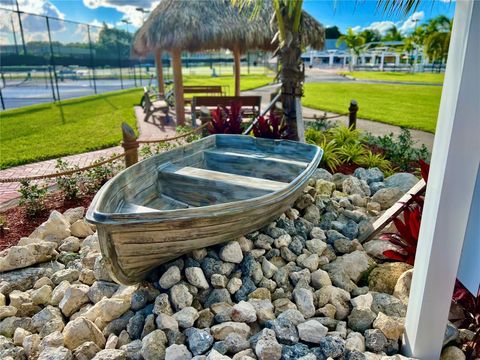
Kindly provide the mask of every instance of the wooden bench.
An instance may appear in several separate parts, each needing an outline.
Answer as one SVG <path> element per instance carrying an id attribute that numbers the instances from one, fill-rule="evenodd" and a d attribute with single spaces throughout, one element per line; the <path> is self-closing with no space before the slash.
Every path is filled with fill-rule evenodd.
<path id="1" fill-rule="evenodd" d="M 143 98 L 144 102 L 143 110 L 145 114 L 144 122 L 147 122 L 150 117 L 153 119 L 153 114 L 157 112 L 163 112 L 165 116 L 164 117 L 168 123 L 169 117 L 168 113 L 169 111 L 169 106 L 167 102 L 160 96 L 158 96 L 159 100 L 152 99 L 150 91 L 144 86 L 144 94 Z"/>
<path id="2" fill-rule="evenodd" d="M 213 85 L 211 86 L 204 86 L 201 85 L 197 86 L 184 86 L 184 95 L 189 94 L 201 94 L 205 96 L 224 96 L 225 94 L 224 90 L 223 90 L 222 86 Z M 193 98 L 185 98 L 184 101 L 186 103 L 191 103 Z"/>
<path id="3" fill-rule="evenodd" d="M 238 101 L 241 103 L 243 112 L 245 116 L 251 117 L 255 117 L 260 114 L 261 102 L 261 96 L 221 96 L 217 97 L 213 96 L 199 96 L 197 97 L 193 97 L 191 107 L 192 125 L 196 127 L 196 117 L 197 113 L 201 108 L 210 110 L 214 109 L 218 106 L 222 107 L 226 106 L 229 107 L 232 101 Z"/>

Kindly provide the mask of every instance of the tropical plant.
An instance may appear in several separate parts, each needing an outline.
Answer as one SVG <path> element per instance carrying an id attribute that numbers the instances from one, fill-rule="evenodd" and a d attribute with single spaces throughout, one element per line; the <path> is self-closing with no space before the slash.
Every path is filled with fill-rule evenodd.
<path id="1" fill-rule="evenodd" d="M 92 194 L 96 192 L 113 176 L 115 172 L 113 164 L 109 163 L 98 166 L 96 166 L 86 171 L 83 183 L 84 192 L 88 194 Z M 91 164 L 98 164 L 106 159 L 100 158 L 96 160 Z"/>
<path id="2" fill-rule="evenodd" d="M 365 43 L 378 42 L 381 40 L 381 35 L 379 31 L 375 29 L 364 29 L 360 34 L 360 36 L 364 38 L 365 42 Z"/>
<path id="3" fill-rule="evenodd" d="M 193 128 L 188 126 L 177 126 L 176 128 L 176 132 L 180 134 L 185 134 L 191 132 L 192 132 Z M 185 137 L 185 141 L 188 143 L 198 140 L 201 138 L 201 134 L 199 133 L 193 133 Z"/>
<path id="4" fill-rule="evenodd" d="M 479 286 L 475 297 L 457 278 L 455 285 L 454 292 L 452 298 L 452 307 L 453 311 L 450 312 L 449 320 L 457 327 L 470 330 L 474 333 L 473 338 L 469 341 L 467 341 L 465 351 L 468 359 L 472 359 L 480 356 L 480 286 Z"/>
<path id="5" fill-rule="evenodd" d="M 325 137 L 321 130 L 313 127 L 309 127 L 305 132 L 305 134 L 306 142 L 309 143 L 318 145 L 323 141 Z"/>
<path id="6" fill-rule="evenodd" d="M 218 107 L 214 110 L 211 111 L 212 121 L 206 126 L 210 134 L 241 134 L 242 132 L 241 126 L 243 114 L 240 101 L 233 101 L 230 103 L 230 107 Z"/>
<path id="7" fill-rule="evenodd" d="M 378 168 L 384 172 L 392 172 L 392 166 L 390 161 L 386 159 L 383 155 L 379 154 L 374 154 L 371 150 L 367 150 L 365 155 L 361 157 L 361 158 L 357 160 L 357 164 L 367 168 L 377 167 Z"/>
<path id="8" fill-rule="evenodd" d="M 357 164 L 364 158 L 367 153 L 366 149 L 362 144 L 358 143 L 347 143 L 342 146 L 341 147 L 339 153 L 341 159 L 346 163 L 353 163 Z"/>
<path id="9" fill-rule="evenodd" d="M 352 28 L 348 28 L 347 33 L 339 37 L 337 41 L 337 46 L 343 43 L 350 49 L 352 56 L 352 61 L 350 64 L 350 70 L 352 71 L 355 64 L 357 60 L 356 60 L 360 53 L 361 46 L 365 44 L 365 38 L 359 34 L 355 33 Z"/>
<path id="10" fill-rule="evenodd" d="M 282 120 L 280 116 L 275 113 L 274 108 L 270 112 L 268 117 L 262 116 L 259 117 L 253 128 L 253 132 L 255 137 L 267 138 L 274 139 L 278 139 L 285 138 L 287 134 L 286 131 L 286 125 L 282 124 Z"/>
<path id="11" fill-rule="evenodd" d="M 385 240 L 390 242 L 397 247 L 396 250 L 387 250 L 383 252 L 384 256 L 390 259 L 405 262 L 413 266 L 414 265 L 422 215 L 424 203 L 424 199 L 423 196 L 415 195 L 411 204 L 405 203 L 403 206 L 403 211 L 392 219 L 397 230 L 397 233 L 385 233 L 380 236 L 380 240 Z M 429 165 L 422 161 L 420 163 L 422 176 L 426 183 L 428 179 Z M 404 221 L 402 222 L 398 217 L 402 213 Z"/>
<path id="12" fill-rule="evenodd" d="M 338 146 L 343 146 L 349 144 L 356 144 L 360 143 L 361 137 L 361 132 L 357 129 L 353 129 L 353 125 L 350 127 L 342 126 L 334 127 L 329 130 L 329 134 L 330 134 L 332 139 L 334 139 Z"/>
<path id="13" fill-rule="evenodd" d="M 25 206 L 27 216 L 31 218 L 36 216 L 45 210 L 45 200 L 47 192 L 47 186 L 40 186 L 37 184 L 32 184 L 25 180 L 20 182 L 21 185 L 19 191 L 20 195 L 20 199 L 19 203 L 21 206 Z"/>
<path id="14" fill-rule="evenodd" d="M 341 149 L 335 141 L 336 140 L 328 140 L 325 134 L 310 127 L 305 133 L 306 141 L 308 143 L 314 144 L 320 147 L 323 151 L 322 157 L 321 164 L 330 170 L 335 171 L 337 167 L 341 165 L 343 161 L 340 154 Z"/>

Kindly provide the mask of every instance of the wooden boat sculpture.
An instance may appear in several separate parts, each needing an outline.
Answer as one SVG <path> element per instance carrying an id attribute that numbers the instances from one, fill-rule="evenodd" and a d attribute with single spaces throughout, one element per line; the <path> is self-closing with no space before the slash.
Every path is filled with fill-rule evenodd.
<path id="1" fill-rule="evenodd" d="M 124 284 L 132 284 L 141 280 L 153 269 L 159 265 L 193 250 L 231 240 L 264 226 L 283 213 L 301 193 L 308 180 L 318 166 L 323 152 L 318 146 L 283 140 L 264 139 L 238 135 L 212 135 L 198 141 L 152 157 L 133 165 L 120 173 L 104 185 L 94 198 L 87 212 L 87 220 L 97 226 L 101 251 L 107 267 L 115 281 Z"/>

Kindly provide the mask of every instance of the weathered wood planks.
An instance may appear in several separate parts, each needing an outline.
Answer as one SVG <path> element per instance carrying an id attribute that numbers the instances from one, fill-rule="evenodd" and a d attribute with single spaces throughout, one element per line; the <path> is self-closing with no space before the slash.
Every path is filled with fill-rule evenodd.
<path id="1" fill-rule="evenodd" d="M 195 143 L 147 159 L 127 169 L 106 184 L 95 197 L 87 213 L 87 220 L 97 225 L 101 250 L 107 266 L 114 279 L 120 283 L 129 284 L 142 280 L 149 271 L 162 263 L 193 250 L 227 241 L 266 225 L 286 210 L 301 193 L 304 186 L 320 162 L 322 151 L 316 146 L 288 141 L 270 140 L 237 135 L 217 135 L 205 138 Z"/>

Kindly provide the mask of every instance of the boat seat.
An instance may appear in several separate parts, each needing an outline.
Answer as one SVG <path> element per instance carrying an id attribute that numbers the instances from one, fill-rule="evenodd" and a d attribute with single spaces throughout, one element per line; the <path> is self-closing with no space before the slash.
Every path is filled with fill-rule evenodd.
<path id="1" fill-rule="evenodd" d="M 281 164 L 295 165 L 303 169 L 307 167 L 309 163 L 301 161 L 277 157 L 272 156 L 272 154 L 268 154 L 250 151 L 246 150 L 226 149 L 221 150 L 217 149 L 215 150 L 208 150 L 204 151 L 205 155 L 210 156 L 219 156 L 244 158 L 242 160 L 269 161 Z"/>
<path id="2" fill-rule="evenodd" d="M 171 172 L 178 175 L 189 176 L 187 177 L 202 179 L 218 181 L 228 184 L 274 191 L 284 188 L 288 183 L 248 176 L 239 175 L 230 173 L 210 170 L 188 166 L 182 167 L 170 166 L 162 170 L 165 172 Z"/>

